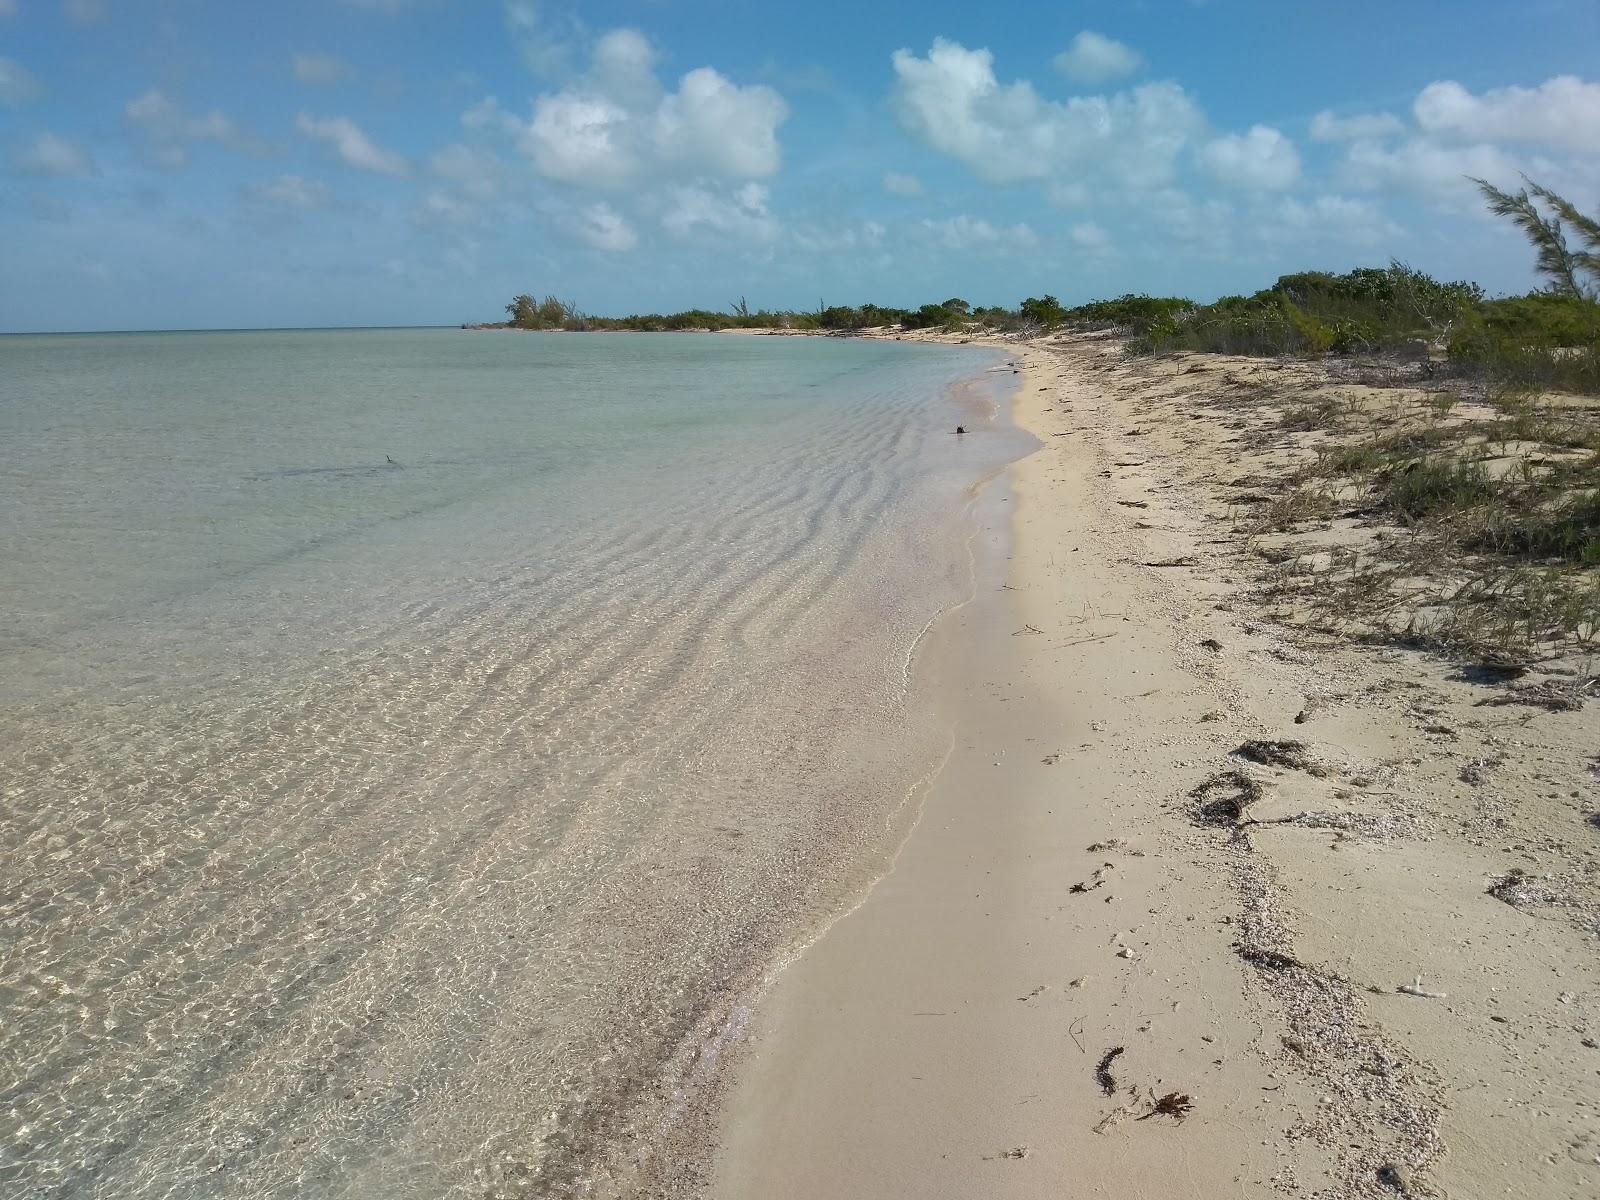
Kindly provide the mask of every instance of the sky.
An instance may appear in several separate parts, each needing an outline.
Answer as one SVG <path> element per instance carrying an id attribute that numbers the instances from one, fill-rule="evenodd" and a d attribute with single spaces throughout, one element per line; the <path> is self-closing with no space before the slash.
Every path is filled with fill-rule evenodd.
<path id="1" fill-rule="evenodd" d="M 1530 254 L 1515 232 L 1485 214 L 1468 175 L 1516 188 L 1523 172 L 1592 211 L 1600 209 L 1600 3 L 1595 0 L 1342 0 L 1096 0 L 1006 4 L 631 0 L 272 0 L 0 0 L 0 331 L 446 324 L 496 319 L 514 293 L 551 294 L 603 315 L 730 306 L 811 309 L 819 303 L 913 305 L 952 297 L 1005 306 L 1049 292 L 1070 303 L 1132 291 L 1209 298 L 1259 289 L 1287 271 L 1405 262 L 1443 277 L 1475 279 L 1497 294 L 1531 288 Z"/>

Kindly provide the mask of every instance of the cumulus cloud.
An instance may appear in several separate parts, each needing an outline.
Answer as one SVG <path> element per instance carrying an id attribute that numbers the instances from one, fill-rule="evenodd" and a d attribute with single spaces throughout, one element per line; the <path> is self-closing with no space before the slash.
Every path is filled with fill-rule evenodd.
<path id="1" fill-rule="evenodd" d="M 1420 193 L 1437 201 L 1454 202 L 1457 206 L 1477 208 L 1477 194 L 1468 177 L 1513 181 L 1528 165 L 1499 147 L 1487 144 L 1454 146 L 1414 136 L 1396 144 L 1362 141 L 1350 144 L 1339 173 L 1349 186 L 1370 190 L 1395 188 Z"/>
<path id="2" fill-rule="evenodd" d="M 1448 208 L 1477 209 L 1477 198 L 1468 176 L 1514 184 L 1520 172 L 1530 174 L 1559 189 L 1589 190 L 1600 184 L 1600 84 L 1560 75 L 1534 88 L 1508 87 L 1474 93 L 1454 81 L 1438 81 L 1423 88 L 1412 105 L 1410 123 L 1385 115 L 1333 118 L 1321 113 L 1313 123 L 1313 135 L 1348 142 L 1338 171 L 1346 186 L 1368 190 L 1405 190 Z"/>
<path id="3" fill-rule="evenodd" d="M 1063 103 L 1042 98 L 1026 80 L 1002 86 L 995 77 L 992 53 L 937 38 L 925 59 L 903 49 L 892 55 L 896 81 L 892 102 L 901 125 L 929 146 L 966 164 L 980 179 L 997 184 L 1047 179 L 1063 173 L 1105 172 L 1121 182 L 1155 186 L 1171 177 L 1178 154 L 1204 129 L 1204 119 L 1192 99 L 1175 83 L 1154 83 L 1111 96 L 1074 97 Z"/>
<path id="4" fill-rule="evenodd" d="M 348 72 L 348 66 L 338 57 L 326 54 L 297 52 L 293 54 L 291 62 L 293 74 L 299 82 L 317 85 L 331 84 L 343 78 Z"/>
<path id="5" fill-rule="evenodd" d="M 940 244 L 952 250 L 969 251 L 985 248 L 1000 249 L 1026 249 L 1038 245 L 1038 236 L 1028 225 L 1021 223 L 1005 226 L 997 226 L 984 219 L 963 214 L 942 220 L 925 219 L 921 223 L 922 230 Z"/>
<path id="6" fill-rule="evenodd" d="M 1406 126 L 1398 117 L 1388 113 L 1360 115 L 1342 117 L 1328 111 L 1323 111 L 1314 116 L 1309 134 L 1313 140 L 1321 142 L 1338 142 L 1360 140 L 1381 140 L 1404 132 Z"/>
<path id="7" fill-rule="evenodd" d="M 1144 65 L 1143 56 L 1127 45 L 1095 32 L 1085 30 L 1075 37 L 1067 50 L 1057 55 L 1054 60 L 1055 68 L 1075 82 L 1090 85 L 1096 85 L 1127 77 L 1139 71 Z"/>
<path id="8" fill-rule="evenodd" d="M 1303 244 L 1309 240 L 1345 245 L 1378 246 L 1404 235 L 1404 230 L 1393 222 L 1371 201 L 1351 198 L 1335 194 L 1325 194 L 1306 201 L 1285 197 L 1275 203 L 1255 226 L 1263 237 Z"/>
<path id="9" fill-rule="evenodd" d="M 197 142 L 208 142 L 254 152 L 260 149 L 260 143 L 219 110 L 203 114 L 190 114 L 159 89 L 151 89 L 128 104 L 125 109 L 126 120 L 143 145 L 148 156 L 160 166 L 171 168 L 181 167 L 187 163 L 191 145 Z"/>
<path id="10" fill-rule="evenodd" d="M 1416 122 L 1425 135 L 1462 142 L 1520 143 L 1588 153 L 1600 151 L 1600 83 L 1588 83 L 1573 76 L 1556 76 L 1533 90 L 1510 86 L 1475 95 L 1453 80 L 1430 84 L 1418 96 L 1412 108 Z"/>
<path id="11" fill-rule="evenodd" d="M 588 207 L 579 214 L 574 231 L 579 238 L 591 247 L 608 252 L 623 252 L 631 250 L 637 245 L 638 239 L 636 232 L 626 220 L 607 204 L 601 202 Z"/>
<path id="12" fill-rule="evenodd" d="M 670 233 L 679 237 L 688 237 L 697 233 L 711 233 L 751 242 L 770 242 L 778 236 L 780 226 L 769 210 L 769 193 L 764 185 L 750 181 L 737 189 L 729 196 L 722 196 L 703 186 L 678 186 L 669 190 L 669 205 L 661 220 L 662 226 Z"/>
<path id="13" fill-rule="evenodd" d="M 462 119 L 471 126 L 498 126 L 515 132 L 521 146 L 544 176 L 583 187 L 617 190 L 649 177 L 671 176 L 752 179 L 773 175 L 781 163 L 777 132 L 789 111 L 779 93 L 762 85 L 737 86 L 708 66 L 685 73 L 675 91 L 666 91 L 655 76 L 655 53 L 647 38 L 633 30 L 615 30 L 598 40 L 586 75 L 564 90 L 537 97 L 529 121 L 522 123 L 489 100 L 473 107 Z"/>
<path id="14" fill-rule="evenodd" d="M 297 118 L 296 127 L 304 136 L 329 145 L 341 160 L 354 168 L 383 174 L 402 175 L 408 173 L 409 165 L 404 157 L 377 146 L 362 129 L 347 117 L 316 118 L 302 112 Z"/>
<path id="15" fill-rule="evenodd" d="M 27 69 L 14 60 L 0 56 L 0 105 L 14 106 L 26 103 L 36 98 L 41 90 L 37 81 Z"/>
<path id="16" fill-rule="evenodd" d="M 882 181 L 883 190 L 889 194 L 902 197 L 920 197 L 926 192 L 920 179 L 910 174 L 890 171 L 883 174 Z"/>
<path id="17" fill-rule="evenodd" d="M 283 211 L 304 212 L 327 207 L 331 197 L 328 188 L 320 181 L 291 174 L 283 174 L 271 180 L 246 186 L 241 193 L 245 201 L 252 206 Z"/>
<path id="18" fill-rule="evenodd" d="M 94 165 L 88 153 L 70 141 L 50 132 L 42 132 L 13 153 L 13 164 L 21 173 L 61 178 L 82 177 L 94 174 Z"/>
<path id="19" fill-rule="evenodd" d="M 1276 129 L 1259 124 L 1243 135 L 1227 135 L 1213 140 L 1202 148 L 1200 162 L 1217 181 L 1229 186 L 1255 190 L 1283 190 L 1294 185 L 1300 176 L 1300 159 L 1293 143 Z"/>

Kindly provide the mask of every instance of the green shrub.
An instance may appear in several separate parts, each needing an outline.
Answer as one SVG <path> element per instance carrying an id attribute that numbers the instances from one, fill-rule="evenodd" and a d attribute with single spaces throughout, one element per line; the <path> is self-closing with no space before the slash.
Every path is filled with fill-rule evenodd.
<path id="1" fill-rule="evenodd" d="M 1570 498 L 1555 507 L 1536 514 L 1504 512 L 1496 514 L 1473 540 L 1475 548 L 1536 558 L 1559 559 L 1581 566 L 1600 566 L 1600 492 L 1591 491 Z"/>
<path id="2" fill-rule="evenodd" d="M 1481 464 L 1456 461 L 1421 460 L 1396 470 L 1389 476 L 1383 494 L 1385 505 L 1403 520 L 1414 522 L 1426 517 L 1469 508 L 1487 502 L 1494 494 L 1493 482 Z"/>

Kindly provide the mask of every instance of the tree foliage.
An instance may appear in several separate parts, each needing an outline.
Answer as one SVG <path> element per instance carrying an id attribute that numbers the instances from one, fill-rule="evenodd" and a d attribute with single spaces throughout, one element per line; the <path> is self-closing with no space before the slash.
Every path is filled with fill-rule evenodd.
<path id="1" fill-rule="evenodd" d="M 1572 203 L 1524 176 L 1525 188 L 1514 194 L 1500 190 L 1485 180 L 1473 178 L 1492 213 L 1509 219 L 1525 234 L 1535 251 L 1535 270 L 1544 277 L 1552 294 L 1594 302 L 1600 299 L 1600 221 L 1582 214 Z M 1585 248 L 1574 251 L 1568 245 L 1561 221 L 1565 220 Z M 1539 207 L 1540 201 L 1555 214 L 1548 214 Z"/>

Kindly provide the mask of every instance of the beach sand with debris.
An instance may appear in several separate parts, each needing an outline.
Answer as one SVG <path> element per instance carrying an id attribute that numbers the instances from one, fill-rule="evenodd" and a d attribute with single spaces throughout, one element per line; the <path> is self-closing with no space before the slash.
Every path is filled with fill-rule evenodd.
<path id="1" fill-rule="evenodd" d="M 720 1198 L 1008 1196 L 1592 1196 L 1600 1185 L 1600 709 L 1581 658 L 1505 673 L 1299 621 L 1272 585 L 1285 560 L 1319 552 L 1240 518 L 1316 446 L 1283 413 L 1316 389 L 1360 388 L 1314 364 L 1190 357 L 1131 361 L 1113 337 L 1007 344 L 1024 373 L 1014 415 L 1044 443 L 982 497 L 976 599 L 938 627 L 918 669 L 954 729 L 952 748 L 890 873 L 766 988 L 724 1076 L 707 1192 Z M 1349 522 L 1346 540 L 1373 536 Z"/>

